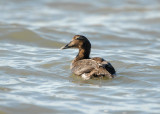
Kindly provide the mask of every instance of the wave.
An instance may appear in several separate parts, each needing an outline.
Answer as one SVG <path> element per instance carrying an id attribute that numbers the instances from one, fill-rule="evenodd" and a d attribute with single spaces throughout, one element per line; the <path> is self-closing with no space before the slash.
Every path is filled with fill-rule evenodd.
<path id="1" fill-rule="evenodd" d="M 0 41 L 3 42 L 11 43 L 16 44 L 31 45 L 32 47 L 32 45 L 36 46 L 45 47 L 54 48 L 58 47 L 61 43 L 57 41 L 54 41 L 54 38 L 50 39 L 46 39 L 45 37 L 41 36 L 38 34 L 30 30 L 23 28 L 15 28 L 13 29 L 11 28 L 7 31 L 9 32 L 3 33 L 0 37 Z"/>

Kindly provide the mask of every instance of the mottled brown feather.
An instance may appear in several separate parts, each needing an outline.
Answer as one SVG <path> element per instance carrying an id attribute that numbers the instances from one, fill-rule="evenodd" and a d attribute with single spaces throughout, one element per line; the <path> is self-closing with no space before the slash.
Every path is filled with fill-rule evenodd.
<path id="1" fill-rule="evenodd" d="M 112 73 L 105 69 L 108 67 L 108 66 L 114 69 L 110 63 L 101 58 L 97 59 L 98 58 L 92 58 L 90 59 L 85 59 L 77 61 L 73 63 L 72 62 L 71 69 L 74 74 L 81 76 L 79 75 L 81 75 L 85 73 L 86 73 L 91 77 L 89 78 L 96 77 L 101 77 L 101 76 L 109 78 L 113 78 L 113 74 L 116 72 L 112 72 Z M 101 61 L 102 60 L 104 61 Z"/>

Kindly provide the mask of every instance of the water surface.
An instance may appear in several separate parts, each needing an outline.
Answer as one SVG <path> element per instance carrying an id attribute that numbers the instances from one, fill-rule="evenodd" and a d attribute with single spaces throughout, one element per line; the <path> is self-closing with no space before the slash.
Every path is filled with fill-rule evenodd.
<path id="1" fill-rule="evenodd" d="M 111 0 L 83 0 L 79 1 L 69 0 L 33 0 L 0 0 L 0 10 L 1 14 L 0 21 L 0 114 L 35 114 L 72 113 L 79 114 L 83 113 L 92 114 L 98 113 L 117 114 L 135 114 L 160 113 L 160 94 L 159 84 L 160 82 L 160 31 L 160 0 Z M 111 62 L 117 71 L 117 77 L 111 80 L 84 80 L 79 77 L 74 75 L 70 72 L 69 65 L 77 53 L 77 50 L 60 50 L 59 48 L 69 42 L 75 34 L 81 34 L 86 36 L 92 42 L 92 48 L 91 57 L 102 57 Z"/>

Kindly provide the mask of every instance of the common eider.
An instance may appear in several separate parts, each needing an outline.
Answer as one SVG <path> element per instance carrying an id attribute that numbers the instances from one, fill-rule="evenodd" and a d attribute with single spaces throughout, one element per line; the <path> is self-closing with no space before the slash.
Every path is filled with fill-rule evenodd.
<path id="1" fill-rule="evenodd" d="M 102 58 L 98 57 L 90 58 L 91 44 L 90 42 L 85 36 L 81 35 L 75 35 L 69 43 L 61 48 L 62 49 L 74 48 L 78 48 L 79 49 L 79 53 L 78 54 L 72 62 L 70 68 L 72 72 L 76 75 L 82 76 L 81 77 L 85 80 L 86 80 L 90 79 L 94 77 L 102 77 L 113 78 L 116 73 L 116 72 L 113 66 L 108 62 Z"/>

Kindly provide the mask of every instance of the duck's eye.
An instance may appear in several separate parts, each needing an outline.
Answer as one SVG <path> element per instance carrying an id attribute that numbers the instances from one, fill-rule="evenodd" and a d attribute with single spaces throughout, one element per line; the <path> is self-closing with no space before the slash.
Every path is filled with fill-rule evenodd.
<path id="1" fill-rule="evenodd" d="M 79 37 L 77 37 L 76 40 L 79 40 Z"/>
<path id="2" fill-rule="evenodd" d="M 77 37 L 76 40 L 83 40 L 83 38 L 81 37 Z"/>

